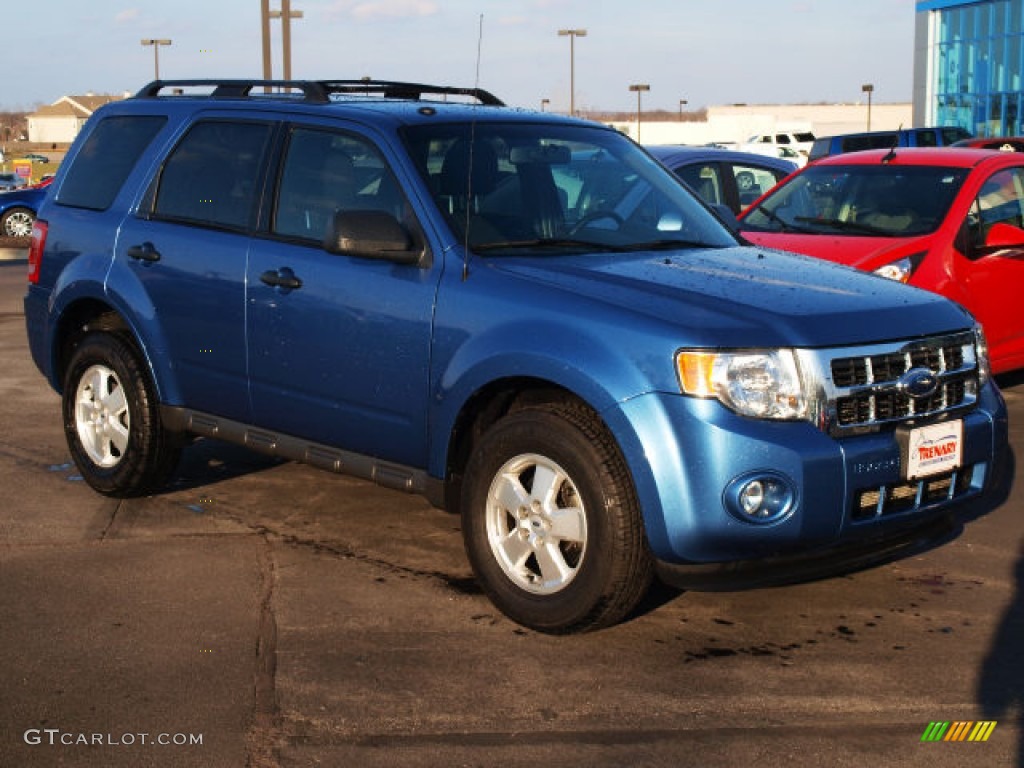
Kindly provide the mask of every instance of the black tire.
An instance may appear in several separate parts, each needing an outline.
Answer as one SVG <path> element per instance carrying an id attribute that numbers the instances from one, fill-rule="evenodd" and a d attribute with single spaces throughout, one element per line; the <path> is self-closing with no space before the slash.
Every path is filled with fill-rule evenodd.
<path id="1" fill-rule="evenodd" d="M 64 427 L 71 455 L 86 482 L 99 493 L 116 497 L 131 497 L 152 493 L 165 485 L 177 465 L 183 443 L 181 436 L 165 429 L 161 421 L 156 391 L 134 345 L 122 337 L 111 333 L 95 332 L 85 337 L 74 352 L 66 373 L 62 401 Z"/>
<path id="2" fill-rule="evenodd" d="M 581 405 L 567 403 L 525 408 L 503 418 L 484 434 L 468 465 L 463 486 L 462 527 L 466 552 L 484 591 L 504 614 L 518 623 L 542 632 L 563 633 L 596 629 L 621 621 L 634 609 L 651 584 L 653 567 L 631 478 L 615 442 L 594 414 Z"/>
<path id="3" fill-rule="evenodd" d="M 34 212 L 30 209 L 23 207 L 16 207 L 6 210 L 0 218 L 0 231 L 4 236 L 13 237 L 28 237 L 31 233 L 32 227 L 36 217 Z"/>

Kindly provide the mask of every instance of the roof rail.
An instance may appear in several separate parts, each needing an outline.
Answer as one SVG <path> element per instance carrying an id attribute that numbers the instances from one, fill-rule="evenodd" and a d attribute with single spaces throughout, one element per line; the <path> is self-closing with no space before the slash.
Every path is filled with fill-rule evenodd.
<path id="1" fill-rule="evenodd" d="M 458 95 L 467 96 L 477 99 L 481 104 L 489 106 L 504 106 L 504 102 L 485 89 L 448 86 L 441 86 L 418 83 L 365 79 L 357 80 L 319 81 L 321 85 L 330 93 L 353 94 L 379 94 L 386 98 L 420 100 L 426 95 L 439 96 Z"/>
<path id="2" fill-rule="evenodd" d="M 284 88 L 301 91 L 303 101 L 319 103 L 330 102 L 330 94 L 379 95 L 389 99 L 421 100 L 425 95 L 442 97 L 452 95 L 468 96 L 487 106 L 505 106 L 503 102 L 485 89 L 433 85 L 392 81 L 382 81 L 364 78 L 357 80 L 314 81 L 298 80 L 247 80 L 243 79 L 153 80 L 135 94 L 135 98 L 159 98 L 162 90 L 170 88 L 201 87 L 213 88 L 208 98 L 241 99 L 251 97 L 253 89 L 263 87 Z"/>
<path id="3" fill-rule="evenodd" d="M 322 103 L 328 101 L 328 95 L 322 84 L 311 81 L 228 79 L 224 80 L 208 79 L 199 79 L 195 80 L 154 80 L 135 93 L 135 98 L 158 98 L 162 90 L 170 88 L 201 87 L 213 88 L 208 98 L 248 98 L 254 88 L 264 87 L 285 88 L 300 90 L 303 95 L 303 100 Z"/>

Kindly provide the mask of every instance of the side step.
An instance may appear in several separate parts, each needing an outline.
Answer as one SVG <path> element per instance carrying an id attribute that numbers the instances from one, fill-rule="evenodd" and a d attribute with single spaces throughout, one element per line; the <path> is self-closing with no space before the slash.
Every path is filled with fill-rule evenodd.
<path id="1" fill-rule="evenodd" d="M 287 435 L 272 432 L 239 422 L 185 408 L 161 405 L 161 418 L 167 428 L 177 432 L 189 433 L 241 445 L 264 454 L 309 464 L 319 468 L 368 480 L 384 487 L 424 496 L 435 506 L 443 509 L 443 481 L 432 477 L 424 470 L 384 461 L 374 457 L 347 451 Z"/>

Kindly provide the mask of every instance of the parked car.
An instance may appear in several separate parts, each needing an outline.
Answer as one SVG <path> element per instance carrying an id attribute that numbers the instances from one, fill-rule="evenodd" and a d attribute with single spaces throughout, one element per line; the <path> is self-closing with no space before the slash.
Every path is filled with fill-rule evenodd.
<path id="1" fill-rule="evenodd" d="M 750 136 L 741 150 L 752 151 L 758 147 L 771 146 L 787 148 L 806 158 L 809 154 L 816 137 L 812 131 L 796 131 L 794 132 L 780 132 L 757 134 Z"/>
<path id="2" fill-rule="evenodd" d="M 856 133 L 819 138 L 815 140 L 809 154 L 809 162 L 814 162 L 823 157 L 864 150 L 912 147 L 934 147 L 949 146 L 961 140 L 972 137 L 968 131 L 959 127 L 927 127 L 917 128 Z"/>
<path id="3" fill-rule="evenodd" d="M 970 148 L 977 148 L 1011 152 L 1020 152 L 1024 151 L 1024 136 L 1011 136 L 1007 137 L 974 137 L 955 142 L 952 146 Z"/>
<path id="4" fill-rule="evenodd" d="M 862 152 L 819 160 L 778 187 L 739 217 L 741 235 L 756 244 L 803 253 L 856 267 L 939 293 L 964 305 L 981 323 L 987 336 L 993 369 L 998 372 L 1024 367 L 1024 315 L 1019 311 L 1020 289 L 1024 282 L 1024 157 L 1014 153 L 996 153 L 984 150 L 949 148 Z"/>
<path id="5" fill-rule="evenodd" d="M 982 514 L 1000 499 L 999 470 L 1007 451 L 1006 407 L 988 371 L 983 339 L 969 313 L 945 298 L 804 257 L 743 245 L 678 179 L 623 134 L 595 122 L 510 108 L 482 90 L 361 80 L 291 83 L 283 93 L 265 94 L 263 81 L 153 82 L 136 95 L 98 108 L 79 134 L 41 206 L 29 254 L 25 319 L 32 359 L 60 397 L 68 448 L 86 483 L 114 498 L 149 493 L 165 485 L 188 438 L 207 435 L 417 493 L 458 513 L 469 561 L 484 591 L 508 617 L 540 631 L 565 632 L 605 626 L 631 614 L 656 571 L 670 580 L 692 575 L 690 566 L 765 561 L 778 570 L 790 556 L 834 569 L 852 555 L 891 557 L 897 543 L 931 541 L 953 516 Z M 878 358 L 892 362 L 866 382 L 858 376 Z"/>
<path id="6" fill-rule="evenodd" d="M 31 233 L 39 206 L 47 192 L 45 185 L 23 188 L 12 191 L 0 193 L 0 235 L 11 237 L 28 237 Z"/>
<path id="7" fill-rule="evenodd" d="M 26 179 L 14 173 L 0 173 L 0 192 L 19 189 L 27 185 Z"/>
<path id="8" fill-rule="evenodd" d="M 706 202 L 712 205 L 725 205 L 736 215 L 779 181 L 797 170 L 797 165 L 790 161 L 756 154 L 720 149 L 671 145 L 651 145 L 646 149 L 681 179 Z"/>
<path id="9" fill-rule="evenodd" d="M 33 153 L 29 153 L 22 156 L 25 159 L 29 160 L 33 162 L 44 163 L 49 163 L 50 161 L 48 157 Z"/>

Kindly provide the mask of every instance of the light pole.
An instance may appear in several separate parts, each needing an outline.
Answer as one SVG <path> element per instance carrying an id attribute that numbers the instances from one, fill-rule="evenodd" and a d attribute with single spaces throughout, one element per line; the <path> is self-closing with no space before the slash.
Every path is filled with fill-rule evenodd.
<path id="1" fill-rule="evenodd" d="M 867 94 L 867 131 L 871 131 L 871 107 L 872 95 L 874 88 L 873 84 L 864 84 L 861 91 Z"/>
<path id="2" fill-rule="evenodd" d="M 631 84 L 629 87 L 629 91 L 637 93 L 637 142 L 640 143 L 640 133 L 641 115 L 642 111 L 641 106 L 641 96 L 642 92 L 649 91 L 650 87 L 649 84 Z"/>
<path id="3" fill-rule="evenodd" d="M 540 102 L 540 107 L 542 112 L 546 111 L 546 106 L 550 103 L 550 99 L 546 98 L 542 98 Z"/>
<path id="4" fill-rule="evenodd" d="M 679 121 L 682 122 L 683 120 L 683 107 L 688 104 L 688 101 L 684 99 L 679 99 Z"/>
<path id="5" fill-rule="evenodd" d="M 559 36 L 568 36 L 570 39 L 570 107 L 569 114 L 575 117 L 575 111 L 574 94 L 575 90 L 574 59 L 574 44 L 576 37 L 583 37 L 587 35 L 587 29 L 561 29 L 557 32 Z"/>
<path id="6" fill-rule="evenodd" d="M 140 43 L 144 46 L 152 46 L 154 49 L 154 54 L 155 80 L 160 80 L 159 69 L 159 63 L 158 52 L 160 46 L 169 46 L 172 44 L 172 40 L 168 39 L 142 39 Z"/>

